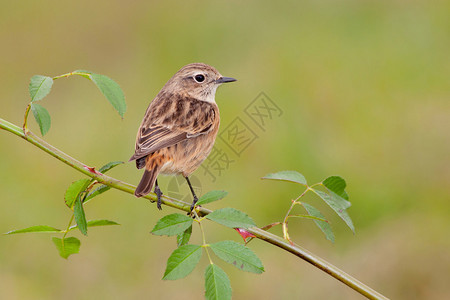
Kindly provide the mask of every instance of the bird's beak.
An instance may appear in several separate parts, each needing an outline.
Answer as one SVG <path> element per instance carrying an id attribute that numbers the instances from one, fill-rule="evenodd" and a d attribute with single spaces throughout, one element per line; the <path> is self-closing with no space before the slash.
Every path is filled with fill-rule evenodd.
<path id="1" fill-rule="evenodd" d="M 236 79 L 229 77 L 220 77 L 219 79 L 215 80 L 215 83 L 221 84 L 223 83 L 232 82 L 236 81 Z"/>

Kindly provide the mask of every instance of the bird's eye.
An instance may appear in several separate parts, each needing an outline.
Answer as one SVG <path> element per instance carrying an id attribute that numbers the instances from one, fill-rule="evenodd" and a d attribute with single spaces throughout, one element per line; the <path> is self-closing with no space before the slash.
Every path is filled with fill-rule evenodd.
<path id="1" fill-rule="evenodd" d="M 205 76 L 201 74 L 198 74 L 194 76 L 195 81 L 199 82 L 200 83 L 204 81 L 205 80 Z"/>

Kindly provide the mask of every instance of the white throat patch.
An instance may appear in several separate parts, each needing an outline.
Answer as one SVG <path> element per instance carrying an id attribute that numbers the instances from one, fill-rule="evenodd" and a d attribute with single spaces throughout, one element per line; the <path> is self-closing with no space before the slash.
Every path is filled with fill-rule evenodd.
<path id="1" fill-rule="evenodd" d="M 212 103 L 216 103 L 215 100 L 215 96 L 218 85 L 214 85 L 211 91 L 206 97 L 204 100 L 204 101 Z"/>

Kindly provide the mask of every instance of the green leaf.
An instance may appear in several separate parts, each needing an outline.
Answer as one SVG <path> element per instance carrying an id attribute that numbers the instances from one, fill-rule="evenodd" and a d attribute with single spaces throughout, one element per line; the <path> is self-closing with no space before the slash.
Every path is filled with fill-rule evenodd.
<path id="1" fill-rule="evenodd" d="M 74 214 L 78 229 L 79 229 L 82 234 L 87 235 L 87 224 L 85 214 L 83 207 L 82 201 L 81 201 L 80 197 L 77 197 L 74 207 Z"/>
<path id="2" fill-rule="evenodd" d="M 207 215 L 206 218 L 228 227 L 235 228 L 248 228 L 256 226 L 253 220 L 246 214 L 240 211 L 233 208 L 223 208 L 215 211 Z"/>
<path id="3" fill-rule="evenodd" d="M 191 225 L 183 232 L 178 234 L 177 237 L 177 247 L 179 247 L 188 244 L 192 233 L 192 225 Z"/>
<path id="4" fill-rule="evenodd" d="M 192 272 L 195 267 L 198 263 L 201 257 L 202 252 L 201 248 L 203 247 L 196 245 L 185 245 L 180 247 L 173 251 L 169 258 L 167 262 L 167 266 L 162 280 L 174 280 L 178 279 L 183 278 Z"/>
<path id="5" fill-rule="evenodd" d="M 51 126 L 51 119 L 50 115 L 46 109 L 40 105 L 39 105 L 35 103 L 31 103 L 31 108 L 34 117 L 39 126 L 42 136 L 44 136 L 49 130 Z"/>
<path id="6" fill-rule="evenodd" d="M 187 216 L 176 213 L 165 216 L 159 220 L 151 232 L 152 234 L 159 235 L 166 235 L 170 236 L 177 235 L 185 231 L 193 223 L 193 219 Z"/>
<path id="7" fill-rule="evenodd" d="M 229 193 L 225 191 L 211 191 L 200 197 L 200 198 L 196 204 L 197 205 L 201 205 L 217 201 L 225 197 L 225 196 Z"/>
<path id="8" fill-rule="evenodd" d="M 210 264 L 205 271 L 205 298 L 208 300 L 227 300 L 231 299 L 232 291 L 230 281 L 227 275 L 221 268 L 214 264 Z"/>
<path id="9" fill-rule="evenodd" d="M 36 101 L 38 101 L 44 98 L 50 91 L 53 83 L 53 79 L 51 77 L 40 75 L 35 75 L 31 78 L 29 86 L 29 91 L 31 99 L 31 102 Z"/>
<path id="10" fill-rule="evenodd" d="M 345 181 L 342 177 L 338 176 L 331 176 L 323 180 L 322 184 L 327 188 L 346 200 L 350 199 L 349 198 L 348 195 L 345 190 L 346 186 L 346 182 Z"/>
<path id="11" fill-rule="evenodd" d="M 303 175 L 296 171 L 280 171 L 282 172 L 273 173 L 269 174 L 261 178 L 264 179 L 279 180 L 292 182 L 297 183 L 304 185 L 307 185 L 307 181 Z"/>
<path id="12" fill-rule="evenodd" d="M 87 222 L 87 226 L 89 227 L 100 226 L 117 225 L 121 225 L 120 224 L 114 221 L 103 219 L 99 220 L 91 220 Z"/>
<path id="13" fill-rule="evenodd" d="M 53 237 L 52 240 L 59 252 L 60 256 L 66 259 L 71 255 L 79 252 L 80 244 L 81 244 L 79 240 L 77 238 L 73 237 L 66 238 L 62 239 L 61 238 Z"/>
<path id="14" fill-rule="evenodd" d="M 259 274 L 260 273 L 264 272 L 264 268 L 259 258 L 248 248 L 240 244 L 233 241 L 222 241 L 217 243 L 211 244 L 209 246 L 218 257 L 231 264 L 237 268 L 241 270 Z"/>
<path id="15" fill-rule="evenodd" d="M 118 223 L 113 221 L 107 220 L 101 219 L 103 220 L 93 220 L 87 221 L 87 227 L 101 226 L 116 225 L 121 225 Z M 76 225 L 74 225 L 69 228 L 69 231 L 75 229 L 79 227 Z"/>
<path id="16" fill-rule="evenodd" d="M 75 201 L 81 192 L 82 192 L 87 188 L 90 183 L 90 179 L 81 179 L 74 182 L 70 185 L 66 191 L 65 196 L 65 202 L 68 207 L 71 208 L 74 206 Z"/>
<path id="17" fill-rule="evenodd" d="M 104 75 L 97 74 L 93 73 L 91 76 L 92 81 L 94 82 L 107 99 L 118 112 L 123 119 L 124 114 L 126 111 L 126 104 L 124 95 L 122 90 L 118 84 L 110 78 Z"/>
<path id="18" fill-rule="evenodd" d="M 109 190 L 110 190 L 111 187 L 106 185 L 102 185 L 89 192 L 83 202 L 86 203 L 93 198 Z"/>
<path id="19" fill-rule="evenodd" d="M 341 218 L 354 233 L 355 229 L 351 219 L 346 210 L 347 206 L 347 201 L 331 191 L 330 190 L 330 194 L 325 193 L 325 192 L 314 189 L 311 190 L 315 193 L 327 203 Z"/>
<path id="20" fill-rule="evenodd" d="M 314 222 L 320 229 L 325 235 L 327 239 L 334 243 L 335 239 L 334 234 L 330 225 L 327 221 L 326 223 L 325 217 L 321 214 L 321 212 L 314 207 L 310 205 L 307 203 L 302 202 L 301 204 L 306 210 L 309 215 L 318 218 L 322 219 L 324 220 L 320 220 L 314 219 Z"/>
<path id="21" fill-rule="evenodd" d="M 328 193 L 333 200 L 333 201 L 337 203 L 345 209 L 349 209 L 347 208 L 351 207 L 351 203 L 332 191 L 327 189 Z"/>
<path id="22" fill-rule="evenodd" d="M 119 165 L 125 163 L 122 161 L 113 161 L 106 164 L 99 169 L 98 172 L 103 173 L 105 173 L 111 169 Z"/>
<path id="23" fill-rule="evenodd" d="M 289 215 L 289 218 L 295 217 L 300 218 L 304 218 L 308 219 L 321 221 L 326 222 L 327 222 L 327 220 L 323 218 L 312 216 L 310 215 L 299 214 L 295 215 Z"/>
<path id="24" fill-rule="evenodd" d="M 50 226 L 42 225 L 36 225 L 38 226 L 33 226 L 23 229 L 8 231 L 10 232 L 5 233 L 6 235 L 11 234 L 23 233 L 36 232 L 61 232 L 61 230 Z"/>
<path id="25" fill-rule="evenodd" d="M 83 70 L 78 70 L 73 72 L 84 77 L 88 78 L 96 84 L 96 85 L 107 99 L 118 112 L 122 118 L 126 110 L 126 105 L 124 93 L 120 87 L 115 81 L 108 77 L 104 75 L 93 73 L 89 71 Z"/>

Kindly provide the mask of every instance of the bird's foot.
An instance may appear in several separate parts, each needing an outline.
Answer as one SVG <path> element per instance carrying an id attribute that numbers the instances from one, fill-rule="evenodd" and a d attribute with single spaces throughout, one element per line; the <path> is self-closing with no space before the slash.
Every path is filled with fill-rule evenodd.
<path id="1" fill-rule="evenodd" d="M 190 213 L 189 213 L 191 216 L 193 209 L 194 211 L 195 205 L 196 204 L 198 200 L 197 196 L 194 195 L 194 199 L 192 203 L 190 209 Z"/>
<path id="2" fill-rule="evenodd" d="M 163 194 L 159 187 L 160 186 L 155 186 L 155 190 L 154 191 L 157 196 L 157 207 L 159 210 L 163 210 L 162 209 L 161 203 L 162 205 L 161 197 Z"/>

